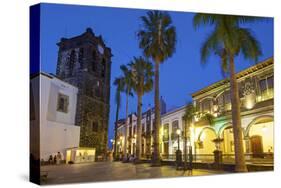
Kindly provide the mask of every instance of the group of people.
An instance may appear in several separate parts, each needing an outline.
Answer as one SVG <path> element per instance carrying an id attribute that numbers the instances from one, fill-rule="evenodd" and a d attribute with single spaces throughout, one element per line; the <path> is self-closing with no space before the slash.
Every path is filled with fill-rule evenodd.
<path id="1" fill-rule="evenodd" d="M 60 152 L 56 152 L 58 153 L 54 155 L 55 156 L 51 155 L 49 156 L 48 163 L 51 164 L 60 164 L 63 159 L 63 157 L 61 153 Z"/>

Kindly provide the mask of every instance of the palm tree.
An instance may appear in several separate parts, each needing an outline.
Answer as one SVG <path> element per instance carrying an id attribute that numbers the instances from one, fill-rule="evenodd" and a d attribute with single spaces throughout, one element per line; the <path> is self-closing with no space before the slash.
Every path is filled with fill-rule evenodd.
<path id="1" fill-rule="evenodd" d="M 123 154 L 123 161 L 126 161 L 127 159 L 127 143 L 128 125 L 128 108 L 129 96 L 133 96 L 132 91 L 132 84 L 133 82 L 132 77 L 132 73 L 130 69 L 125 65 L 121 65 L 120 68 L 122 71 L 123 76 L 119 79 L 123 80 L 121 81 L 123 84 L 123 91 L 125 92 L 126 96 L 126 112 L 125 129 L 124 143 Z"/>
<path id="2" fill-rule="evenodd" d="M 187 156 L 187 151 L 186 147 L 188 139 L 190 143 L 190 129 L 193 118 L 196 112 L 196 110 L 193 105 L 192 103 L 188 103 L 185 108 L 185 112 L 182 118 L 182 119 L 184 123 L 184 147 L 184 170 L 186 170 Z M 191 162 L 192 152 L 189 158 L 190 164 Z"/>
<path id="3" fill-rule="evenodd" d="M 155 94 L 154 98 L 155 108 L 155 119 L 154 142 L 154 150 L 153 155 L 152 166 L 160 166 L 159 147 L 159 138 L 160 116 L 160 109 L 159 86 L 159 65 L 164 62 L 167 58 L 171 57 L 175 51 L 176 39 L 176 33 L 175 28 L 172 24 L 171 18 L 169 14 L 165 12 L 155 11 L 148 11 L 146 16 L 142 16 L 141 19 L 143 27 L 138 33 L 139 43 L 139 47 L 142 49 L 145 56 L 153 59 L 155 65 L 154 90 Z"/>
<path id="4" fill-rule="evenodd" d="M 239 172 L 247 171 L 244 156 L 243 143 L 241 123 L 240 110 L 240 102 L 238 90 L 238 85 L 235 74 L 235 67 L 234 58 L 242 53 L 245 59 L 249 59 L 257 61 L 258 56 L 261 55 L 261 49 L 259 43 L 252 33 L 250 29 L 241 27 L 240 24 L 250 23 L 261 19 L 256 17 L 238 16 L 225 15 L 203 14 L 196 14 L 193 19 L 193 23 L 195 28 L 202 25 L 212 25 L 215 27 L 213 32 L 211 33 L 203 44 L 201 48 L 201 57 L 202 63 L 206 63 L 208 58 L 212 52 L 219 56 L 221 60 L 222 67 L 227 70 L 230 76 L 230 90 L 231 94 L 232 116 L 233 131 L 234 135 L 235 153 L 235 170 Z"/>
<path id="5" fill-rule="evenodd" d="M 113 84 L 116 86 L 115 100 L 116 106 L 116 112 L 115 129 L 115 133 L 114 138 L 115 142 L 114 147 L 114 158 L 116 161 L 117 145 L 117 134 L 118 122 L 117 124 L 119 117 L 119 110 L 121 106 L 121 92 L 125 91 L 124 90 L 124 83 L 121 77 L 117 77 L 117 79 L 116 77 Z"/>
<path id="6" fill-rule="evenodd" d="M 136 94 L 138 99 L 137 110 L 137 132 L 136 153 L 136 159 L 135 163 L 139 161 L 141 157 L 141 129 L 142 109 L 142 96 L 146 93 L 152 90 L 153 84 L 153 75 L 154 75 L 153 71 L 153 67 L 152 63 L 142 57 L 138 57 L 138 58 L 134 57 L 133 61 L 129 64 L 130 67 L 132 72 L 133 80 L 133 88 Z"/>

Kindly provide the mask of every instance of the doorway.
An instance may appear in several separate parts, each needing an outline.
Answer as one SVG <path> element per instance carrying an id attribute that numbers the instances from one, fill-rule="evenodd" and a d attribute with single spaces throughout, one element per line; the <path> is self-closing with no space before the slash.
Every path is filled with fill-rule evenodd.
<path id="1" fill-rule="evenodd" d="M 250 140 L 251 144 L 251 148 L 253 155 L 254 158 L 263 158 L 263 147 L 262 136 L 256 135 L 252 136 L 251 136 Z"/>

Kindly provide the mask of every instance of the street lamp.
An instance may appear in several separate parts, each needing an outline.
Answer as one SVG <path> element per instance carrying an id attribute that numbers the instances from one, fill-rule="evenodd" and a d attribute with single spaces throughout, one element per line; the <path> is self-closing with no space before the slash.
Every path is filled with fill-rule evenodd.
<path id="1" fill-rule="evenodd" d="M 192 147 L 190 139 L 190 136 L 189 139 L 187 143 L 188 148 L 189 160 L 189 167 L 188 165 L 190 171 L 192 168 L 193 156 L 192 151 Z"/>
<path id="2" fill-rule="evenodd" d="M 132 139 L 133 145 L 133 154 L 135 157 L 136 151 L 136 139 L 137 135 L 135 133 Z"/>
<path id="3" fill-rule="evenodd" d="M 123 142 L 123 136 L 119 136 L 119 138 L 118 142 L 117 142 L 119 146 L 117 147 L 119 148 L 118 151 L 118 157 L 120 161 L 121 157 L 122 156 L 120 156 L 123 151 L 122 147 L 124 146 L 122 146 Z"/>
<path id="4" fill-rule="evenodd" d="M 112 144 L 112 149 L 113 151 L 115 141 L 112 139 L 110 139 L 110 141 Z"/>
<path id="5" fill-rule="evenodd" d="M 178 135 L 178 150 L 176 152 L 176 156 L 177 166 L 177 170 L 181 164 L 182 160 L 182 155 L 180 149 L 180 140 L 181 130 L 179 128 L 176 130 L 176 134 Z"/>

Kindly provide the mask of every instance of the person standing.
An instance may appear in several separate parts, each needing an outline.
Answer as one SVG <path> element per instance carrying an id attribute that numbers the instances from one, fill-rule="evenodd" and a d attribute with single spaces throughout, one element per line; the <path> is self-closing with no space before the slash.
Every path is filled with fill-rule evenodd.
<path id="1" fill-rule="evenodd" d="M 57 157 L 57 164 L 60 164 L 60 162 L 62 158 L 61 154 L 62 153 L 58 152 Z"/>
<path id="2" fill-rule="evenodd" d="M 54 164 L 57 164 L 57 155 L 54 155 Z"/>

